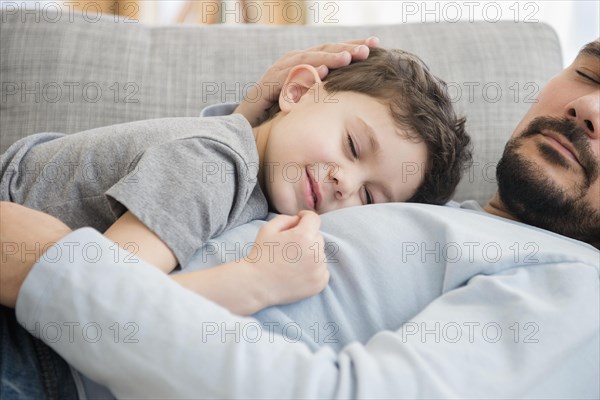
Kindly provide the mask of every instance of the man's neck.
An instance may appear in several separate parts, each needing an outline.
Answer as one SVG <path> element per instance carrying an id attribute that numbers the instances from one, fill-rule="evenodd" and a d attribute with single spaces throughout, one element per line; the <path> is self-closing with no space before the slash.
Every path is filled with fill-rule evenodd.
<path id="1" fill-rule="evenodd" d="M 508 211 L 501 200 L 499 195 L 497 192 L 492 198 L 483 208 L 487 213 L 505 218 L 512 220 L 518 221 L 518 218 Z"/>

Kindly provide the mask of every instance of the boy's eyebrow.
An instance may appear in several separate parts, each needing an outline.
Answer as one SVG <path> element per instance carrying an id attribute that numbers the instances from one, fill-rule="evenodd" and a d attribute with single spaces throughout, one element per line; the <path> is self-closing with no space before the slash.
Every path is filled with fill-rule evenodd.
<path id="1" fill-rule="evenodd" d="M 378 140 L 372 127 L 367 123 L 362 118 L 358 117 L 358 121 L 362 124 L 364 128 L 364 132 L 366 133 L 367 137 L 369 140 L 370 148 L 370 152 L 372 153 L 376 153 L 380 148 L 380 144 Z"/>
<path id="2" fill-rule="evenodd" d="M 596 59 L 600 59 L 600 40 L 596 40 L 585 45 L 580 51 L 578 55 L 585 55 L 595 57 Z"/>

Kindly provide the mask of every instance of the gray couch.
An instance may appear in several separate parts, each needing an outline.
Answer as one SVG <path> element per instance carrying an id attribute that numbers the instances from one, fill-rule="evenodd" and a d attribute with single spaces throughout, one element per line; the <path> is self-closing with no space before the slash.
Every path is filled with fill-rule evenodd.
<path id="1" fill-rule="evenodd" d="M 382 46 L 406 49 L 420 55 L 435 73 L 447 81 L 457 108 L 468 116 L 468 127 L 475 141 L 475 163 L 461 184 L 456 196 L 457 200 L 472 198 L 484 203 L 495 191 L 495 166 L 506 140 L 545 82 L 562 68 L 559 43 L 554 31 L 544 24 L 501 22 L 496 23 L 406 24 L 383 26 L 331 26 L 275 27 L 254 25 L 182 26 L 166 26 L 152 27 L 137 23 L 114 22 L 113 18 L 106 16 L 94 23 L 77 15 L 70 21 L 67 12 L 57 19 L 43 15 L 36 21 L 35 15 L 11 11 L 3 13 L 0 31 L 0 72 L 2 81 L 0 111 L 1 152 L 22 136 L 42 131 L 75 132 L 95 127 L 143 119 L 182 116 L 197 116 L 204 106 L 225 101 L 239 101 L 249 84 L 257 80 L 272 62 L 289 50 L 300 49 L 324 42 L 339 41 L 376 35 L 380 37 Z"/>

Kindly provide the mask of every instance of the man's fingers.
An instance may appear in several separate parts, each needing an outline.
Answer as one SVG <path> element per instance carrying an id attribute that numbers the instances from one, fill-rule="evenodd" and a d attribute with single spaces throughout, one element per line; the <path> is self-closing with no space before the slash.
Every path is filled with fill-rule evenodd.
<path id="1" fill-rule="evenodd" d="M 309 52 L 305 52 L 296 54 L 288 59 L 285 65 L 286 70 L 285 73 L 289 72 L 286 68 L 291 68 L 303 64 L 308 64 L 314 66 L 315 68 L 319 66 L 324 65 L 331 69 L 339 68 L 348 65 L 352 60 L 352 56 L 349 51 L 344 51 L 336 53 L 332 53 L 323 51 L 313 51 Z M 368 52 L 368 49 L 364 49 Z"/>
<path id="2" fill-rule="evenodd" d="M 325 65 L 319 65 L 321 66 L 317 67 L 317 71 L 320 79 L 322 80 L 327 76 L 329 72 L 329 68 Z"/>
<path id="3" fill-rule="evenodd" d="M 376 36 L 372 36 L 366 39 L 357 39 L 344 42 L 345 43 L 356 45 L 357 44 L 362 44 L 366 45 L 371 48 L 378 47 L 380 42 L 379 38 Z"/>
<path id="4" fill-rule="evenodd" d="M 364 45 L 371 48 L 379 46 L 379 38 L 374 36 L 366 39 L 359 39 L 338 43 L 327 43 L 318 45 L 306 50 L 311 51 L 324 51 L 334 53 L 344 51 L 349 51 L 351 54 L 357 46 Z"/>
<path id="5" fill-rule="evenodd" d="M 319 76 L 323 79 L 328 74 L 329 70 L 344 67 L 352 62 L 365 59 L 369 56 L 370 48 L 377 47 L 379 43 L 379 39 L 375 37 L 369 37 L 371 38 L 354 40 L 342 43 L 329 43 L 323 44 L 304 50 L 296 50 L 288 52 L 275 63 L 267 72 L 263 78 L 269 81 L 282 82 L 286 79 L 290 69 L 298 65 L 305 64 L 311 65 L 318 69 Z"/>
<path id="6" fill-rule="evenodd" d="M 345 45 L 341 48 L 339 44 L 335 49 L 325 50 L 320 50 L 308 51 L 295 54 L 288 59 L 286 64 L 291 67 L 301 64 L 307 64 L 315 66 L 324 65 L 331 69 L 340 68 L 347 65 L 352 61 L 357 61 L 367 59 L 370 53 L 370 48 L 364 45 L 354 46 Z"/>
<path id="7" fill-rule="evenodd" d="M 364 44 L 368 46 L 370 48 L 374 48 L 379 47 L 380 43 L 380 39 L 377 37 L 375 36 L 373 36 L 366 39 Z"/>

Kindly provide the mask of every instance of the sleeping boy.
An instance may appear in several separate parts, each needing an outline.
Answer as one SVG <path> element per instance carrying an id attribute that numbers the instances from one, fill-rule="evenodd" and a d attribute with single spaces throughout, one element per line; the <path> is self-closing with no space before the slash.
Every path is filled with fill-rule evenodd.
<path id="1" fill-rule="evenodd" d="M 239 314 L 251 314 L 270 305 L 289 303 L 319 293 L 328 283 L 327 261 L 315 257 L 315 247 L 323 248 L 318 214 L 346 207 L 388 202 L 419 202 L 443 205 L 452 195 L 471 156 L 464 118 L 457 118 L 442 81 L 432 75 L 418 57 L 400 50 L 372 49 L 368 58 L 330 72 L 323 81 L 314 67 L 307 64 L 291 68 L 276 104 L 255 129 L 239 114 L 223 117 L 154 119 L 110 126 L 73 134 L 43 133 L 32 135 L 14 143 L 1 157 L 0 200 L 19 203 L 55 216 L 73 229 L 89 226 L 104 232 L 109 239 L 168 273 L 178 265 L 184 268 L 194 252 L 209 240 L 238 225 L 267 216 L 268 211 L 284 214 L 264 224 L 249 255 L 242 259 L 207 270 L 178 274 L 172 279 Z M 273 243 L 295 243 L 301 255 L 291 260 L 273 249 Z"/>

